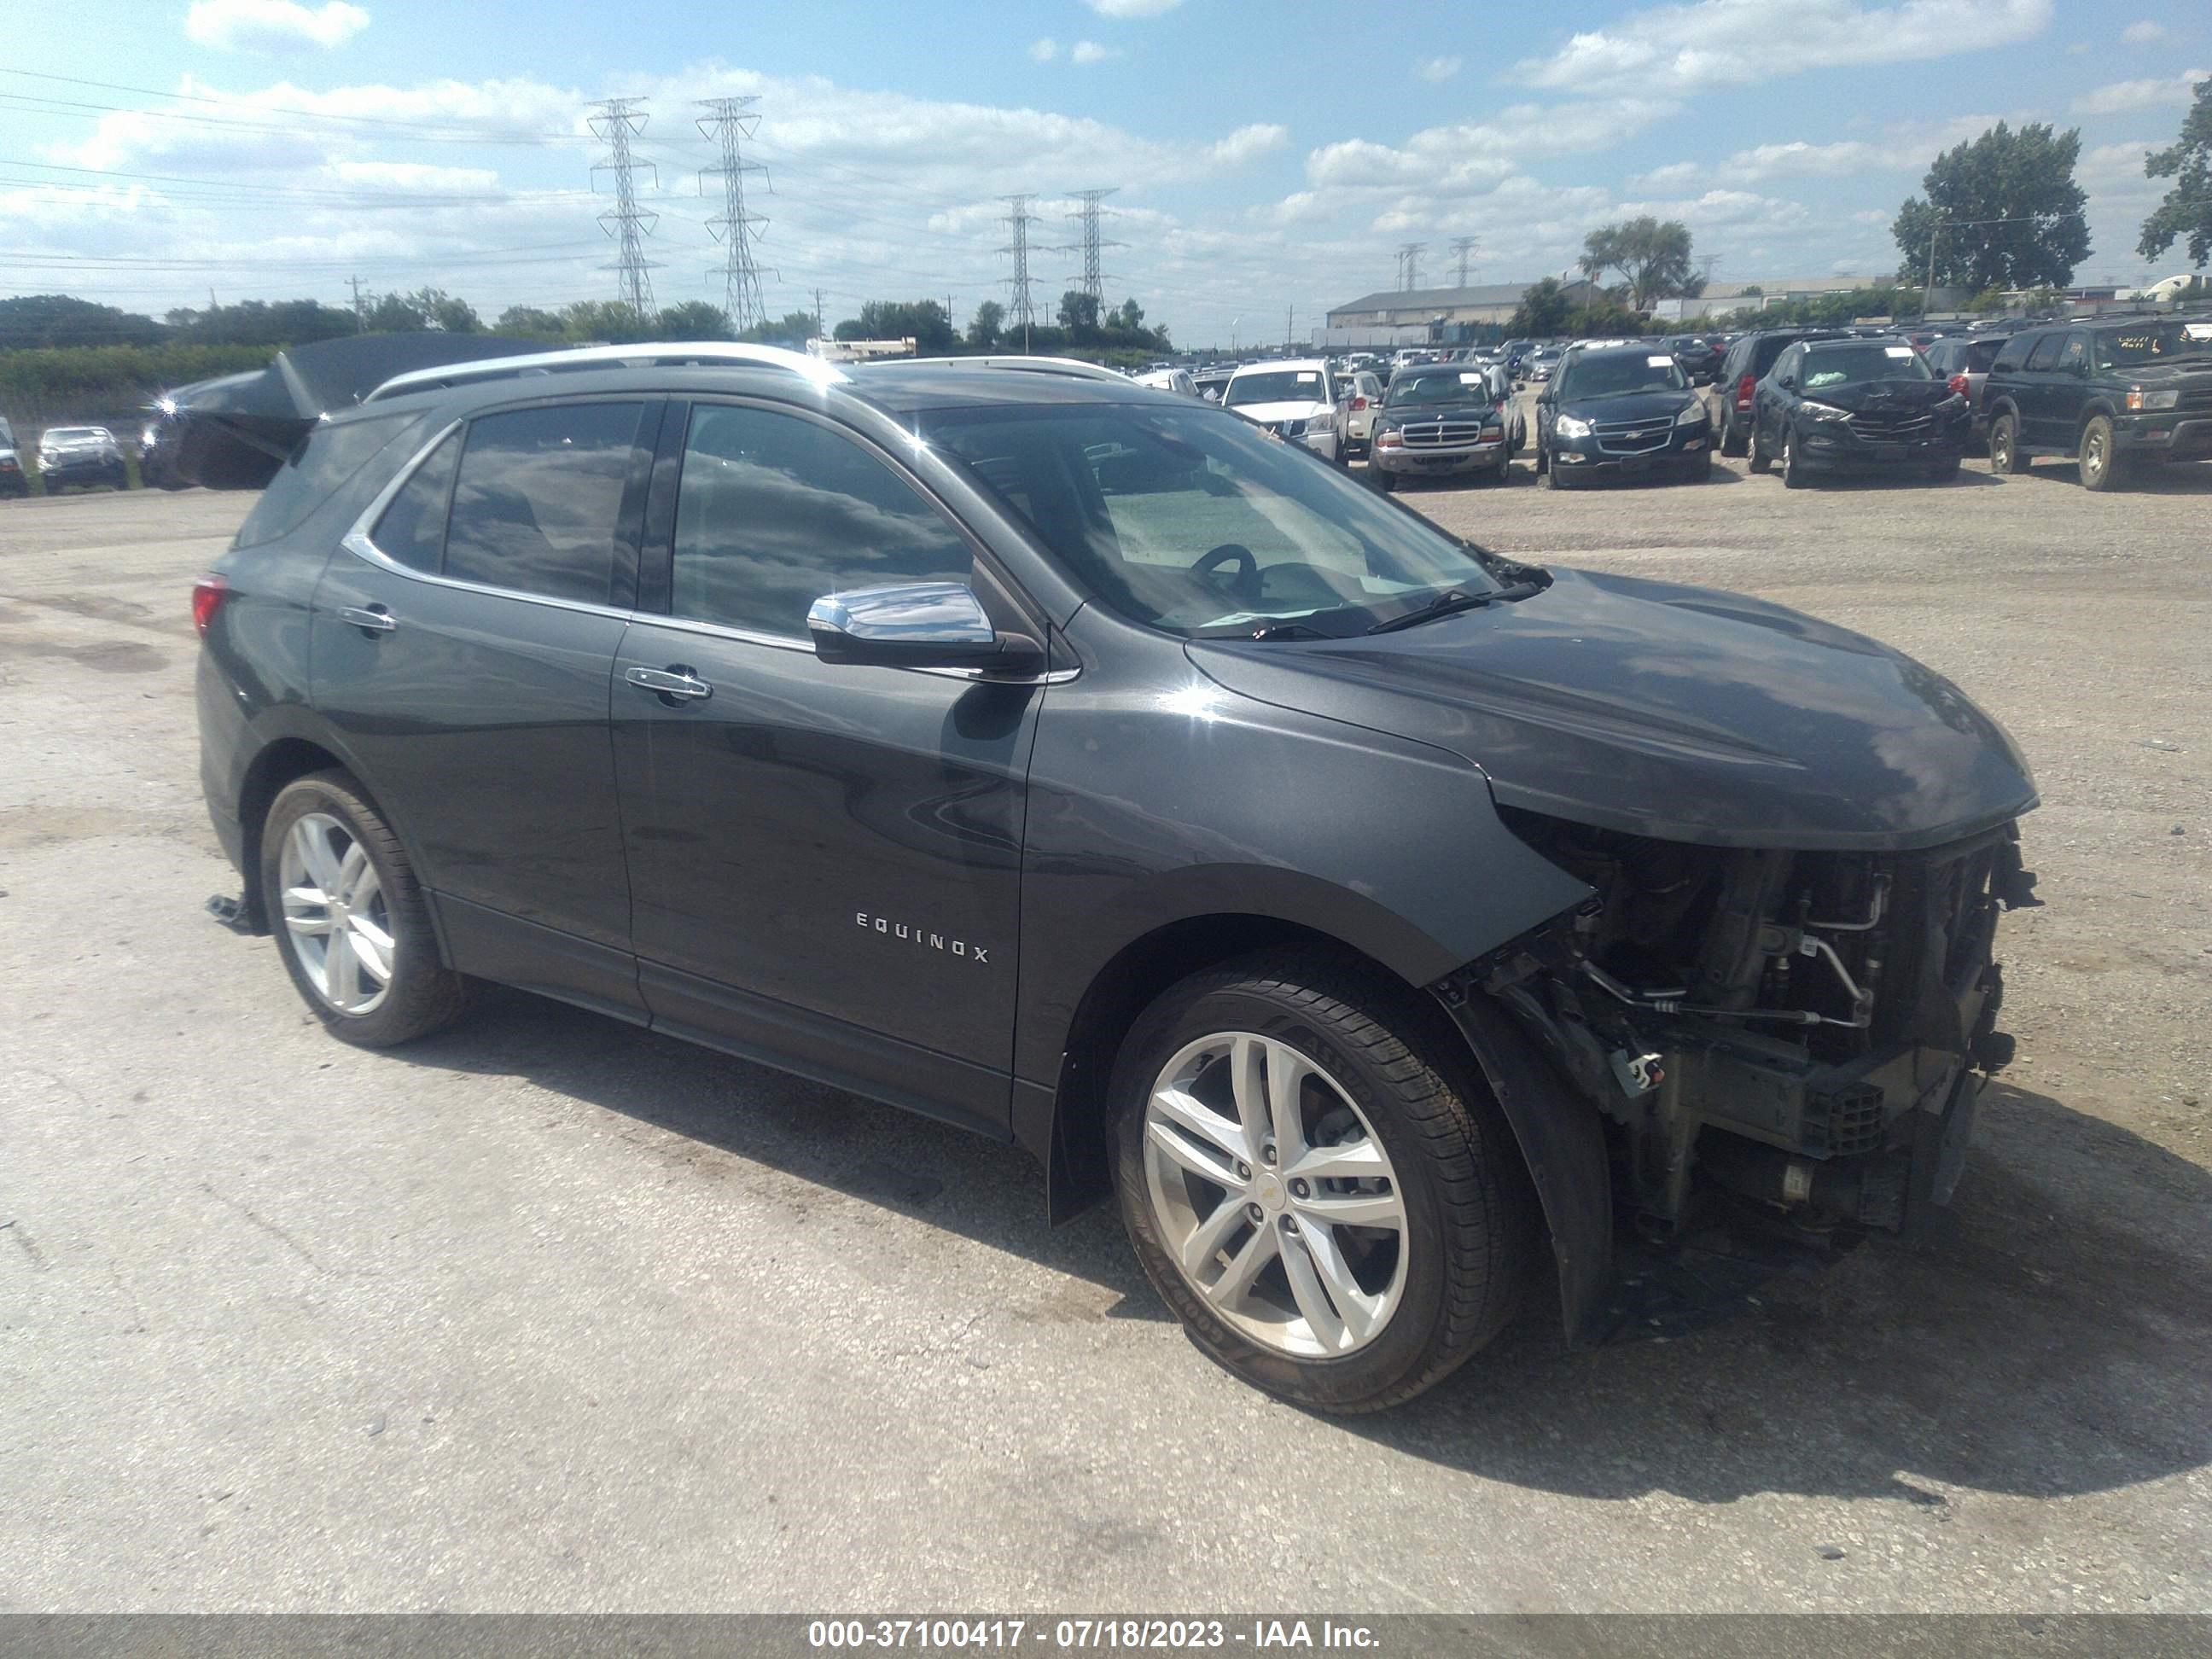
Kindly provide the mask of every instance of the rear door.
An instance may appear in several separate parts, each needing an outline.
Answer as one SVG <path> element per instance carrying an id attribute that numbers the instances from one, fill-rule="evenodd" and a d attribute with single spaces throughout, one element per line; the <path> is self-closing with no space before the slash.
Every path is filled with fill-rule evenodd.
<path id="1" fill-rule="evenodd" d="M 656 1024 L 933 1114 L 1003 1129 L 1007 1110 L 1016 984 L 1020 863 L 1029 757 L 1045 683 L 998 683 L 951 671 L 830 665 L 814 656 L 805 621 L 812 600 L 836 591 L 894 582 L 969 581 L 1005 625 L 1012 590 L 995 583 L 971 539 L 895 458 L 818 414 L 765 403 L 707 401 L 671 410 L 647 555 L 647 592 L 618 655 L 612 725 L 643 991 Z"/>
<path id="2" fill-rule="evenodd" d="M 629 903 L 607 721 L 611 669 L 635 591 L 636 550 L 657 400 L 546 402 L 482 414 L 447 429 L 387 490 L 324 574 L 311 621 L 313 700 L 349 749 L 432 890 L 454 966 L 634 1017 L 641 1006 L 629 960 Z"/>

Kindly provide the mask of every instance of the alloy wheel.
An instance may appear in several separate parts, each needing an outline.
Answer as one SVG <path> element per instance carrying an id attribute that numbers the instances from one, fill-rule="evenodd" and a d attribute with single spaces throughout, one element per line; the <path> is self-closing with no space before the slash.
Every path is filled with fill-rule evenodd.
<path id="1" fill-rule="evenodd" d="M 2081 457 L 2081 468 L 2086 480 L 2093 485 L 2102 482 L 2109 463 L 2109 456 L 2104 434 L 2101 429 L 2093 424 L 2084 437 Z"/>
<path id="2" fill-rule="evenodd" d="M 349 1015 L 368 1015 L 382 1004 L 391 988 L 396 944 L 380 875 L 364 848 L 337 817 L 319 812 L 306 814 L 291 825 L 279 858 L 283 920 L 300 963 L 317 994 L 333 1009 Z"/>
<path id="3" fill-rule="evenodd" d="M 1148 1198 L 1163 1245 L 1185 1279 L 1223 1320 L 1267 1348 L 1301 1358 L 1335 1358 L 1358 1351 L 1382 1334 L 1399 1306 L 1406 1280 L 1409 1228 L 1400 1183 L 1379 1139 L 1343 1086 L 1322 1066 L 1283 1041 L 1248 1032 L 1217 1032 L 1186 1044 L 1161 1067 L 1145 1103 L 1144 1158 Z"/>

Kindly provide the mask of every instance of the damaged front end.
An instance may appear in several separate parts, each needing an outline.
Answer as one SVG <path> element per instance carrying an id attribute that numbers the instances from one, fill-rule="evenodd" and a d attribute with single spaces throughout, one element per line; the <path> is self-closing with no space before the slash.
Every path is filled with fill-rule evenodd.
<path id="1" fill-rule="evenodd" d="M 1751 1215 L 1800 1239 L 1833 1240 L 1866 1230 L 1911 1232 L 1949 1197 L 1959 1179 L 1981 1081 L 2010 1060 L 2013 1042 L 1996 1028 L 2003 988 L 1993 949 L 1998 912 L 2036 902 L 2012 823 L 1926 850 L 1892 853 L 1733 849 L 1651 839 L 1503 807 L 1516 835 L 1595 890 L 1586 904 L 1462 969 L 1435 988 L 1482 1051 L 1481 1023 L 1495 1009 L 1537 1044 L 1602 1119 L 1613 1203 L 1647 1239 L 1676 1238 L 1717 1211 Z M 1561 1261 L 1571 1334 L 1588 1338 L 1595 1288 L 1584 1240 L 1576 1275 Z"/>

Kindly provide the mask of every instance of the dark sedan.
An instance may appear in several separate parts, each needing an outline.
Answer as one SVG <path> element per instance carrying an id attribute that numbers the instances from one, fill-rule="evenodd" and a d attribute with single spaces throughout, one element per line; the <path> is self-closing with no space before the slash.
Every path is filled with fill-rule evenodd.
<path id="1" fill-rule="evenodd" d="M 1967 399 L 1936 376 L 1916 349 L 1899 339 L 1803 341 L 1786 349 L 1755 390 L 1749 465 L 1754 473 L 1780 465 L 1786 486 L 1802 487 L 1814 473 L 1912 471 L 1938 480 L 1957 473 L 1971 422 Z"/>
<path id="2" fill-rule="evenodd" d="M 1613 348 L 1582 348 L 1571 352 L 1537 402 L 1535 468 L 1555 489 L 1576 486 L 1595 476 L 1666 474 L 1692 481 L 1710 475 L 1713 437 L 1708 412 L 1672 355 L 1643 344 Z"/>

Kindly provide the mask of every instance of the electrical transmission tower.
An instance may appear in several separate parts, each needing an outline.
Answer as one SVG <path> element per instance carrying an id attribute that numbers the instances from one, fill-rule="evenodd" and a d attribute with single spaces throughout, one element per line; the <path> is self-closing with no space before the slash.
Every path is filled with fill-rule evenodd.
<path id="1" fill-rule="evenodd" d="M 741 331 L 768 320 L 754 254 L 755 227 L 768 222 L 763 216 L 748 211 L 744 193 L 745 174 L 759 173 L 766 182 L 766 168 L 742 159 L 741 141 L 753 137 L 760 118 L 753 108 L 756 94 L 699 100 L 700 106 L 711 112 L 696 122 L 702 136 L 719 143 L 721 159 L 718 166 L 699 169 L 700 193 L 707 193 L 708 179 L 720 179 L 723 200 L 723 212 L 707 222 L 709 231 L 726 249 L 724 263 L 708 274 L 723 277 L 726 311 L 735 331 Z"/>
<path id="2" fill-rule="evenodd" d="M 1005 281 L 1010 290 L 1010 304 L 1007 320 L 1009 327 L 1018 325 L 1024 331 L 1024 351 L 1029 348 L 1029 331 L 1036 321 L 1029 269 L 1029 228 L 1038 221 L 1028 210 L 1033 197 L 1026 194 L 1002 197 L 1010 205 L 1010 214 L 1000 221 L 1010 228 L 1012 240 L 997 251 L 1013 255 L 1013 275 Z"/>
<path id="3" fill-rule="evenodd" d="M 1401 289 L 1410 291 L 1419 287 L 1419 259 L 1426 248 L 1425 242 L 1409 242 L 1400 246 L 1398 252 L 1400 264 Z"/>
<path id="4" fill-rule="evenodd" d="M 1468 270 L 1471 256 L 1479 244 L 1479 239 L 1473 236 L 1462 236 L 1453 239 L 1451 247 L 1456 264 L 1457 287 L 1464 289 L 1468 284 Z"/>
<path id="5" fill-rule="evenodd" d="M 616 207 L 599 216 L 599 223 L 619 243 L 617 261 L 608 268 L 617 271 L 621 300 L 644 319 L 655 308 L 648 272 L 659 264 L 646 258 L 643 240 L 657 225 L 658 214 L 638 207 L 635 176 L 640 167 L 653 172 L 653 185 L 658 187 L 657 170 L 650 161 L 638 162 L 632 155 L 631 141 L 643 131 L 642 99 L 607 99 L 588 106 L 597 112 L 588 121 L 591 131 L 610 146 L 608 155 L 592 167 L 595 190 L 600 172 L 614 173 Z"/>
<path id="6" fill-rule="evenodd" d="M 1101 201 L 1115 191 L 1114 188 L 1085 190 L 1075 192 L 1081 209 L 1069 218 L 1078 228 L 1079 240 L 1057 251 L 1081 252 L 1082 271 L 1077 281 L 1079 288 L 1103 306 L 1104 295 L 1100 256 L 1102 248 L 1126 246 L 1124 242 L 1102 240 L 1100 228 L 1102 216 Z"/>

